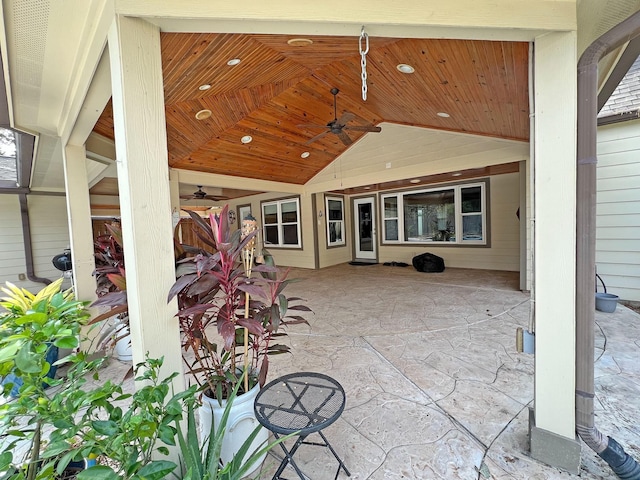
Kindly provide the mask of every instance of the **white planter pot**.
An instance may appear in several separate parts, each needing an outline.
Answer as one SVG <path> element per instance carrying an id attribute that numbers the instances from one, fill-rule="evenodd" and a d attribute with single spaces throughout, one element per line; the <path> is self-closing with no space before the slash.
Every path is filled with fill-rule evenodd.
<path id="1" fill-rule="evenodd" d="M 224 464 L 233 459 L 235 454 L 259 423 L 255 417 L 254 410 L 254 402 L 259 390 L 258 384 L 247 393 L 240 395 L 234 400 L 227 423 L 221 451 L 221 458 Z M 224 412 L 226 400 L 221 407 L 218 400 L 202 395 L 202 405 L 199 410 L 200 439 L 203 444 L 208 440 L 211 430 L 211 422 L 212 416 L 217 428 Z M 246 455 L 249 456 L 256 450 L 266 446 L 269 438 L 269 431 L 262 427 L 260 431 L 254 440 Z M 254 465 L 248 475 L 254 472 L 262 463 L 266 456 L 266 452 Z"/>
<path id="2" fill-rule="evenodd" d="M 115 333 L 116 337 L 121 337 L 116 343 L 114 349 L 115 354 L 118 359 L 122 361 L 132 361 L 132 353 L 131 340 L 128 326 L 124 326 L 117 329 Z"/>

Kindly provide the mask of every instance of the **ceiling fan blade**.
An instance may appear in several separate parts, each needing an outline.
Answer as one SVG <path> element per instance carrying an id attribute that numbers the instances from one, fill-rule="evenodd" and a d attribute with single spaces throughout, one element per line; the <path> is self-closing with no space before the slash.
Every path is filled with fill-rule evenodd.
<path id="1" fill-rule="evenodd" d="M 355 118 L 355 114 L 349 112 L 345 112 L 335 123 L 338 125 L 346 125 L 346 123 L 354 119 Z"/>
<path id="2" fill-rule="evenodd" d="M 347 146 L 353 143 L 351 139 L 344 131 L 339 131 L 341 132 L 335 134 L 340 138 L 340 139 L 343 143 L 343 144 Z"/>
<path id="3" fill-rule="evenodd" d="M 353 130 L 353 131 L 374 132 L 381 132 L 381 127 L 377 126 L 369 125 L 365 125 L 367 126 L 345 126 L 344 129 Z"/>
<path id="4" fill-rule="evenodd" d="M 330 130 L 325 131 L 315 136 L 306 142 L 305 145 L 308 145 L 325 136 L 330 133 L 331 133 Z"/>

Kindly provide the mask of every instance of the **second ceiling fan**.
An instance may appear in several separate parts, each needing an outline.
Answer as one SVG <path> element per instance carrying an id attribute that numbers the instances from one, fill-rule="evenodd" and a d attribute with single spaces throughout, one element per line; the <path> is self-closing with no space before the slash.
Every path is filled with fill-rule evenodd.
<path id="1" fill-rule="evenodd" d="M 356 118 L 356 115 L 350 112 L 346 112 L 339 118 L 337 118 L 337 106 L 336 97 L 339 92 L 339 89 L 334 87 L 330 91 L 333 96 L 334 110 L 334 119 L 325 125 L 309 124 L 299 125 L 299 127 L 326 128 L 327 130 L 315 136 L 306 142 L 306 146 L 330 133 L 335 134 L 341 140 L 343 144 L 347 146 L 353 143 L 351 139 L 344 130 L 349 130 L 365 132 L 380 132 L 382 127 L 371 125 L 364 125 L 360 126 L 356 125 L 347 125 L 348 122 Z"/>
<path id="2" fill-rule="evenodd" d="M 192 194 L 188 195 L 181 195 L 180 198 L 186 200 L 206 200 L 219 201 L 228 199 L 229 197 L 222 195 L 213 195 L 207 194 L 202 188 L 204 187 L 201 185 L 197 185 L 198 188 L 199 189 Z"/>

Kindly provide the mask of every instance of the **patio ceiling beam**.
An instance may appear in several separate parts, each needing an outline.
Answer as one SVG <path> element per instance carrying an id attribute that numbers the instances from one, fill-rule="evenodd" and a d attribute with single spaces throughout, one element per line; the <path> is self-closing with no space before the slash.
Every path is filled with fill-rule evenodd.
<path id="1" fill-rule="evenodd" d="M 361 25 L 366 25 L 372 35 L 379 36 L 421 37 L 438 35 L 442 38 L 467 38 L 471 35 L 478 39 L 532 40 L 537 32 L 576 30 L 576 0 L 498 0 L 491 2 L 478 2 L 474 0 L 451 0 L 447 2 L 436 2 L 430 7 L 420 0 L 411 0 L 393 3 L 381 2 L 328 0 L 324 2 L 301 2 L 289 0 L 276 0 L 268 2 L 251 2 L 244 4 L 241 10 L 233 3 L 220 0 L 197 0 L 174 2 L 167 0 L 154 3 L 153 13 L 149 11 L 148 1 L 143 0 L 116 0 L 116 11 L 122 14 L 143 17 L 160 26 L 163 31 L 225 31 L 261 33 L 299 33 L 303 31 L 321 34 L 358 34 Z"/>
<path id="2" fill-rule="evenodd" d="M 171 169 L 179 174 L 180 183 L 187 184 L 240 189 L 247 190 L 286 193 L 300 194 L 304 193 L 305 189 L 303 185 L 290 184 L 265 180 L 206 173 L 180 169 Z"/>

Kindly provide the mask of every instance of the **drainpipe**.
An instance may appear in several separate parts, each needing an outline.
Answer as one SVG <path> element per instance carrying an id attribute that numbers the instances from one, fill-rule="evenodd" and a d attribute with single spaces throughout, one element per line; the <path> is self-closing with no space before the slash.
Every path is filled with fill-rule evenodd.
<path id="1" fill-rule="evenodd" d="M 594 354 L 595 306 L 594 281 L 596 272 L 595 265 L 596 182 L 597 86 L 597 62 L 608 53 L 640 34 L 640 11 L 633 15 L 598 38 L 583 53 L 578 63 L 577 82 L 578 100 L 577 111 L 577 213 L 576 276 L 576 430 L 585 443 L 607 462 L 620 479 L 640 480 L 640 464 L 632 457 L 612 438 L 604 435 L 594 426 Z"/>
<path id="2" fill-rule="evenodd" d="M 21 214 L 24 248 L 25 252 L 26 270 L 26 274 L 28 279 L 33 282 L 42 283 L 47 285 L 53 282 L 49 279 L 35 276 L 32 245 L 32 241 L 27 200 L 27 195 L 23 193 L 18 195 L 19 199 Z"/>

